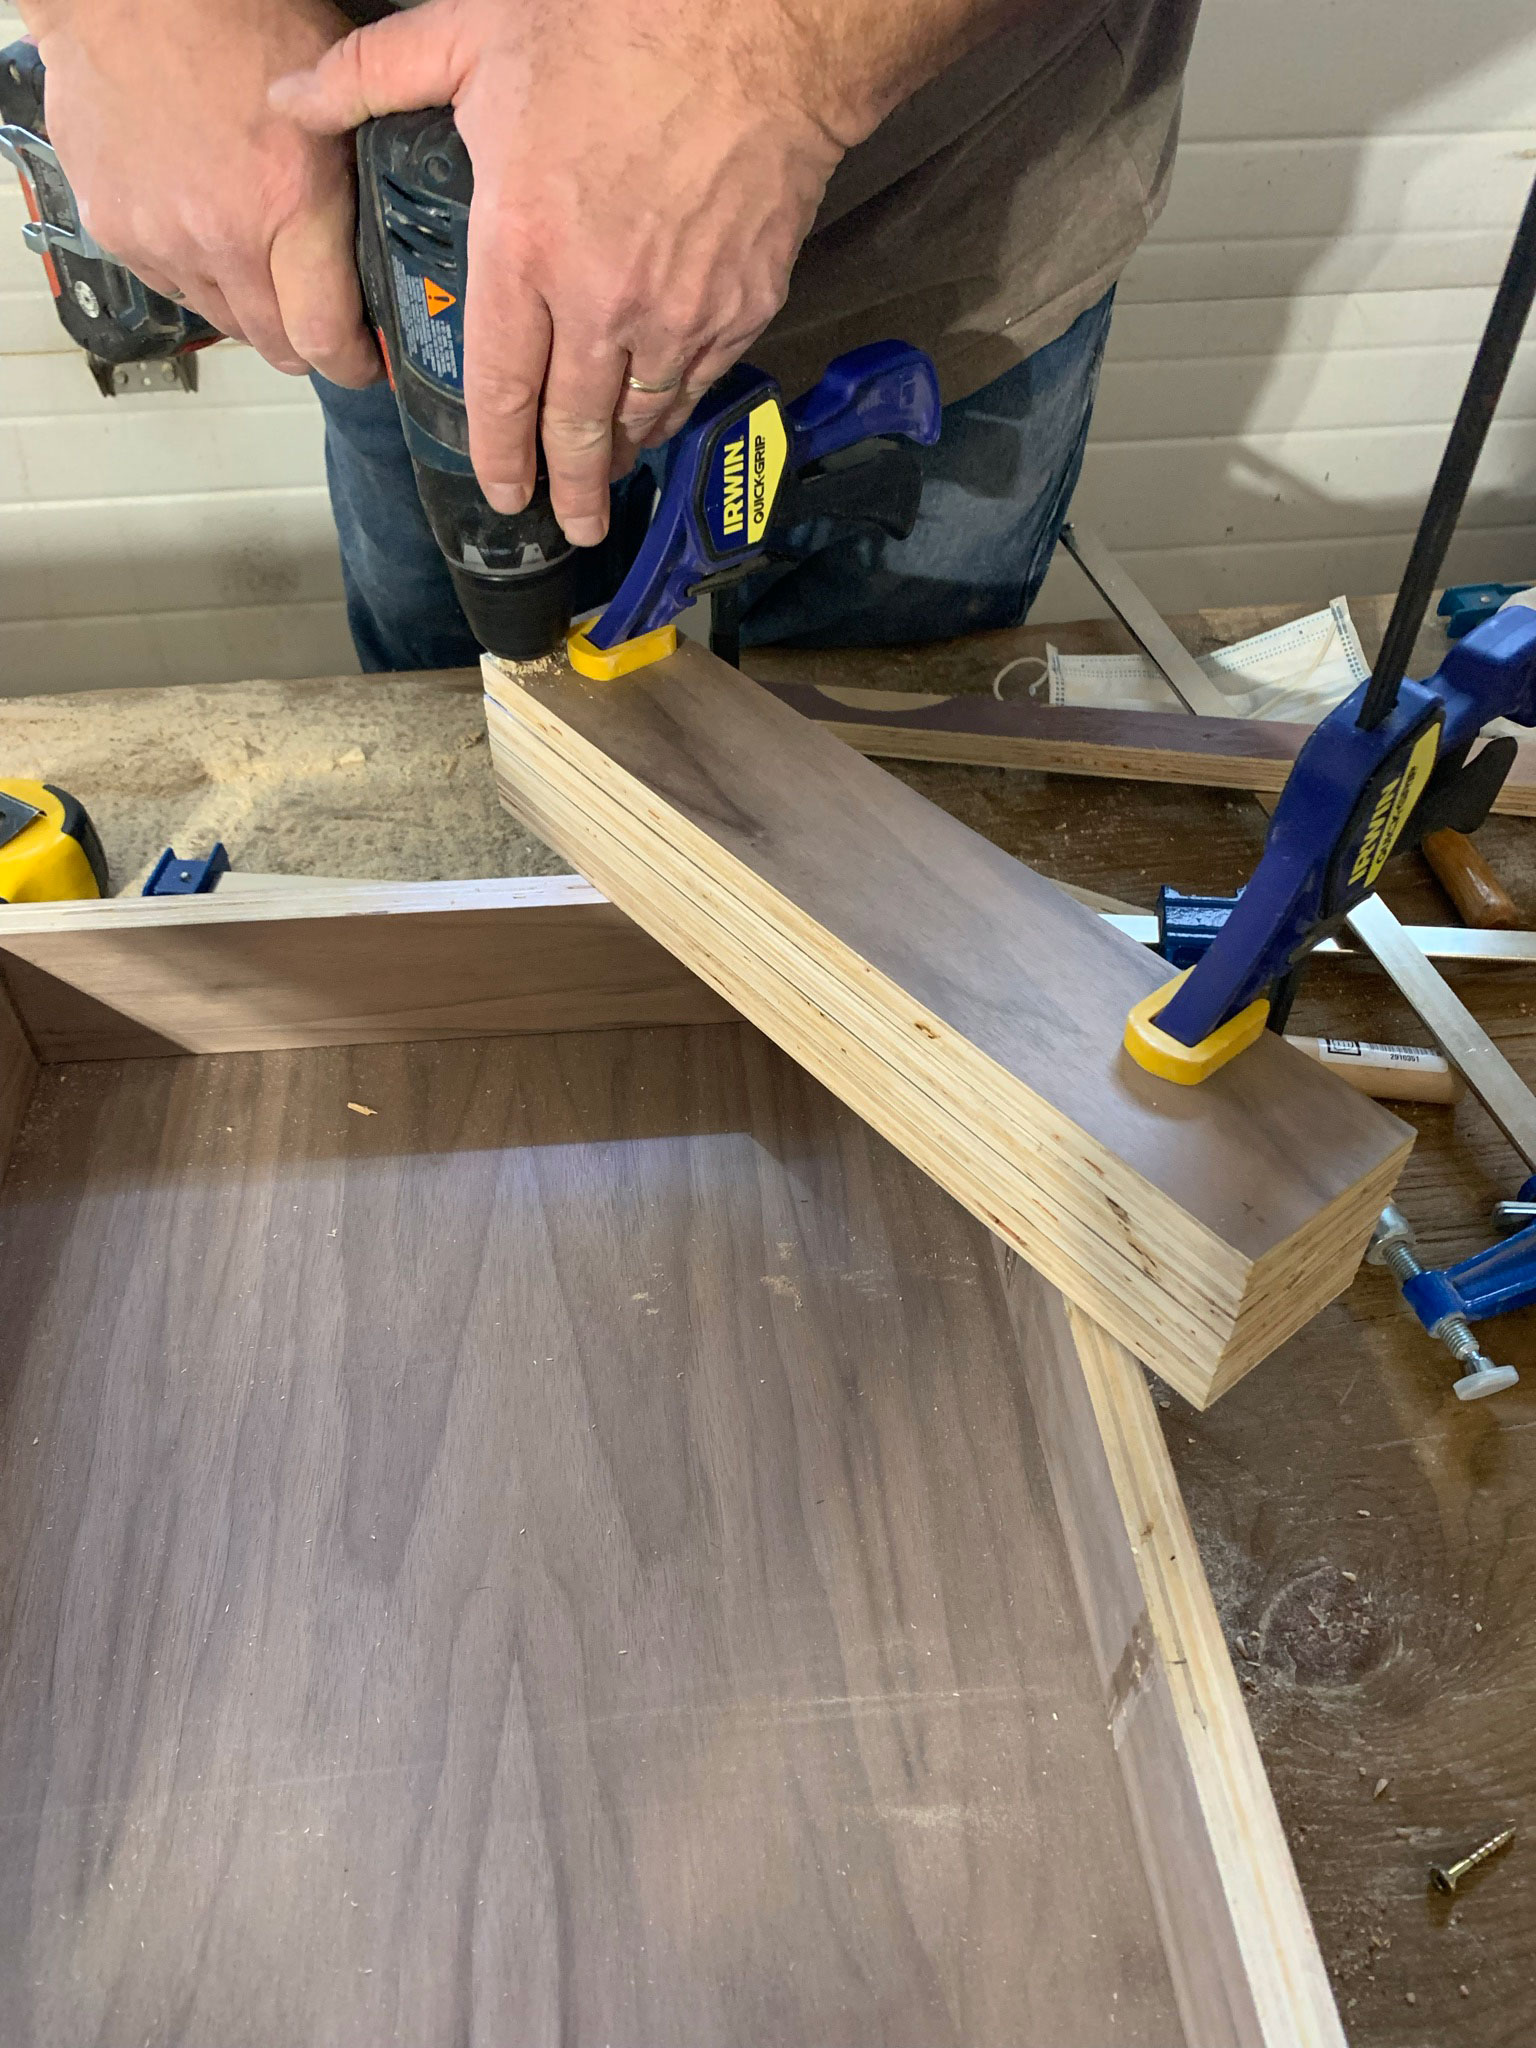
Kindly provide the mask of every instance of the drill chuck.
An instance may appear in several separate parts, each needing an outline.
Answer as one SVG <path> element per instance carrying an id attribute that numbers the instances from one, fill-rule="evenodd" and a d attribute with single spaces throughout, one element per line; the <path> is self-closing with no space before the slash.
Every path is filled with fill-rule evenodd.
<path id="1" fill-rule="evenodd" d="M 472 474 L 438 467 L 411 445 L 418 492 L 471 631 L 483 647 L 505 659 L 532 660 L 561 645 L 572 615 L 574 552 L 554 517 L 546 479 L 540 478 L 529 506 L 516 515 L 499 514 L 490 505 Z"/>
<path id="2" fill-rule="evenodd" d="M 449 563 L 450 579 L 475 639 L 492 654 L 511 661 L 533 661 L 556 650 L 563 642 L 572 617 L 572 577 L 569 562 L 561 561 L 536 574 L 516 573 L 502 576 Z"/>

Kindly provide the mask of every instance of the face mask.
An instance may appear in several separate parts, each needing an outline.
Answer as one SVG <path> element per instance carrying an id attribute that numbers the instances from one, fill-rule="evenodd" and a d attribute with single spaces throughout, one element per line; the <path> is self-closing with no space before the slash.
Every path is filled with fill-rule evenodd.
<path id="1" fill-rule="evenodd" d="M 1218 690 L 1230 699 L 1231 715 L 1313 725 L 1371 674 L 1345 599 L 1340 596 L 1326 609 L 1217 651 L 1198 663 Z M 1183 708 L 1156 666 L 1144 655 L 1111 656 L 1063 654 L 1048 646 L 1045 675 L 1035 687 L 1051 703 L 1165 711 Z"/>

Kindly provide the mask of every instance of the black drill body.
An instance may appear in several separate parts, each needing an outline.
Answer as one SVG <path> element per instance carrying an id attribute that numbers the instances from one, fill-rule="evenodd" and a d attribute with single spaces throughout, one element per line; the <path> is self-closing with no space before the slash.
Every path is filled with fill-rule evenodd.
<path id="1" fill-rule="evenodd" d="M 358 130 L 359 219 L 358 262 L 368 307 L 384 350 L 420 497 L 473 633 L 491 653 L 518 660 L 535 659 L 561 645 L 572 615 L 574 552 L 554 517 L 542 464 L 531 504 L 515 516 L 496 513 L 482 493 L 471 466 L 463 376 L 463 315 L 467 276 L 467 230 L 473 179 L 469 157 L 448 108 L 379 117 Z"/>

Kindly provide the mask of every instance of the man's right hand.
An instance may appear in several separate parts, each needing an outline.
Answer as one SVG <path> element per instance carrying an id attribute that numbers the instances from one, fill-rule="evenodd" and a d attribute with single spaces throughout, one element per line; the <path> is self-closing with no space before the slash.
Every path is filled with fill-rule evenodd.
<path id="1" fill-rule="evenodd" d="M 267 104 L 272 80 L 313 63 L 352 26 L 328 0 L 28 0 L 26 13 L 46 66 L 46 112 L 51 140 L 70 179 L 88 232 L 154 289 L 181 298 L 223 332 L 248 341 L 276 368 L 298 375 L 313 367 L 338 384 L 365 386 L 381 374 L 378 353 L 365 322 L 354 252 L 355 200 L 350 139 L 311 136 Z"/>

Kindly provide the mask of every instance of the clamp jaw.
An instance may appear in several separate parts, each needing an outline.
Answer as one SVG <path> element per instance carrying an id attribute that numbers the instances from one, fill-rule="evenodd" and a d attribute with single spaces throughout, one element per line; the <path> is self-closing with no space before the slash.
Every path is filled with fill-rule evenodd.
<path id="1" fill-rule="evenodd" d="M 818 517 L 870 522 L 896 537 L 906 537 L 915 522 L 923 475 L 913 445 L 930 446 L 939 438 L 941 407 L 936 371 L 927 355 L 905 344 L 885 341 L 836 358 L 813 389 L 786 407 L 775 379 L 747 364 L 739 365 L 707 393 L 674 444 L 659 502 L 642 546 L 618 593 L 598 617 L 574 627 L 567 643 L 573 668 L 595 680 L 609 680 L 662 658 L 676 647 L 676 618 L 698 595 L 731 585 L 772 555 L 774 538 L 802 520 Z"/>
<path id="2" fill-rule="evenodd" d="M 1273 815 L 1262 859 L 1208 947 L 1189 971 L 1139 1004 L 1126 1022 L 1125 1049 L 1148 1071 L 1179 1082 L 1198 1083 L 1254 1041 L 1269 1019 L 1271 997 L 1322 940 L 1332 935 L 1373 889 L 1386 860 L 1439 828 L 1474 831 L 1486 816 L 1515 756 L 1514 740 L 1496 737 L 1470 756 L 1480 731 L 1495 717 L 1536 726 L 1536 610 L 1517 601 L 1471 630 L 1427 681 L 1403 681 L 1393 708 L 1374 729 L 1357 723 L 1369 684 L 1363 684 L 1319 724 L 1300 752 Z"/>

